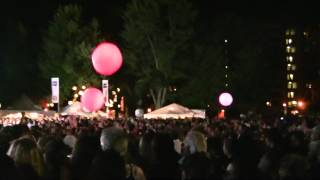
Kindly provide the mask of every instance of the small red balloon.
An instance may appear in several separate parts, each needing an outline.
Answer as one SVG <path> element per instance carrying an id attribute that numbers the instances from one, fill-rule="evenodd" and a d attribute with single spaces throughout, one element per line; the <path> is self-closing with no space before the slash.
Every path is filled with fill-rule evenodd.
<path id="1" fill-rule="evenodd" d="M 119 70 L 122 65 L 123 61 L 121 52 L 117 46 L 115 44 L 107 42 L 102 42 L 95 48 L 93 52 L 91 57 L 92 59 L 93 66 L 97 73 L 104 75 L 109 76 L 115 73 Z"/>
<path id="2" fill-rule="evenodd" d="M 100 110 L 104 104 L 104 96 L 102 92 L 98 89 L 94 88 L 89 88 L 87 89 L 86 89 L 81 97 L 81 103 L 85 111 L 92 112 L 94 112 Z"/>

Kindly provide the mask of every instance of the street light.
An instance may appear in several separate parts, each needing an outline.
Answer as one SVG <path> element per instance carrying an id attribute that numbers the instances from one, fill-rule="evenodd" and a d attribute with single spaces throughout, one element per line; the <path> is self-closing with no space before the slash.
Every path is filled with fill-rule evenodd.
<path id="1" fill-rule="evenodd" d="M 81 97 L 84 93 L 81 89 L 78 94 L 79 94 Z"/>
<path id="2" fill-rule="evenodd" d="M 77 89 L 76 85 L 75 87 L 74 85 L 72 88 L 73 91 L 76 91 Z"/>
<path id="3" fill-rule="evenodd" d="M 304 103 L 302 101 L 298 101 L 298 107 L 300 107 L 300 108 L 304 106 Z"/>
<path id="4" fill-rule="evenodd" d="M 266 106 L 271 107 L 271 104 L 268 100 L 266 103 Z"/>

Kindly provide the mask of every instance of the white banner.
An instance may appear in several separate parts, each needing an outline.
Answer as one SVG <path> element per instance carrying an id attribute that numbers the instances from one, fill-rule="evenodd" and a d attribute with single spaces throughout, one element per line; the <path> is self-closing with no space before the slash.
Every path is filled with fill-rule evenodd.
<path id="1" fill-rule="evenodd" d="M 59 78 L 51 78 L 51 82 L 52 94 L 52 103 L 59 103 Z"/>
<path id="2" fill-rule="evenodd" d="M 105 102 L 108 103 L 109 103 L 109 95 L 108 91 L 109 87 L 108 80 L 102 80 L 102 90 L 105 97 Z"/>

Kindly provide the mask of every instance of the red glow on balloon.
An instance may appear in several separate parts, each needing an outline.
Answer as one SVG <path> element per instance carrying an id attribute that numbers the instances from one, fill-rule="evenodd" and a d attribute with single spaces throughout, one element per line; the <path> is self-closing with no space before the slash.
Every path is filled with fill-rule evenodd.
<path id="1" fill-rule="evenodd" d="M 231 94 L 226 92 L 225 92 L 221 94 L 220 93 L 219 100 L 220 104 L 223 106 L 230 106 L 232 104 L 233 100 L 233 98 Z"/>
<path id="2" fill-rule="evenodd" d="M 95 48 L 93 52 L 91 57 L 92 59 L 93 66 L 97 73 L 104 75 L 109 76 L 113 74 L 119 70 L 122 65 L 123 62 L 122 55 L 119 49 L 115 44 L 107 42 L 102 42 Z"/>
<path id="3" fill-rule="evenodd" d="M 94 88 L 90 88 L 86 89 L 81 97 L 81 103 L 85 110 L 85 111 L 92 112 L 96 111 L 101 109 L 104 104 L 104 96 L 102 92 L 98 89 Z"/>

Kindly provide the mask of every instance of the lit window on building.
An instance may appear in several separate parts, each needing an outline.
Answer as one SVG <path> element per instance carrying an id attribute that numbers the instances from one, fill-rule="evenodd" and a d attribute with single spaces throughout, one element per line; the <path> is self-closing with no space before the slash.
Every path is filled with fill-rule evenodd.
<path id="1" fill-rule="evenodd" d="M 296 52 L 296 48 L 294 47 L 287 46 L 286 51 L 288 53 L 295 53 Z"/>
<path id="2" fill-rule="evenodd" d="M 293 57 L 292 56 L 288 56 L 288 60 L 289 62 L 293 62 Z"/>
<path id="3" fill-rule="evenodd" d="M 296 65 L 292 64 L 287 64 L 287 71 L 295 71 L 296 69 Z"/>
<path id="4" fill-rule="evenodd" d="M 297 101 L 293 100 L 292 103 L 292 105 L 297 105 L 298 104 Z"/>
<path id="5" fill-rule="evenodd" d="M 297 83 L 295 82 L 292 83 L 292 88 L 295 89 L 297 89 Z"/>
<path id="6" fill-rule="evenodd" d="M 292 39 L 290 38 L 288 39 L 286 39 L 286 44 L 288 45 L 292 43 Z"/>
<path id="7" fill-rule="evenodd" d="M 293 74 L 288 74 L 288 80 L 293 80 L 294 76 Z"/>
<path id="8" fill-rule="evenodd" d="M 289 50 L 292 48 L 289 46 L 286 47 L 286 52 L 288 53 L 292 52 Z"/>
<path id="9" fill-rule="evenodd" d="M 307 88 L 311 89 L 312 88 L 312 84 L 311 83 L 307 83 L 306 85 L 306 89 Z"/>
<path id="10" fill-rule="evenodd" d="M 292 89 L 292 82 L 290 80 L 288 83 L 288 87 L 287 85 L 288 89 Z"/>
<path id="11" fill-rule="evenodd" d="M 290 30 L 290 35 L 295 35 L 295 30 L 293 29 Z"/>
<path id="12" fill-rule="evenodd" d="M 285 34 L 288 35 L 290 35 L 290 30 L 288 30 L 290 29 L 286 30 Z"/>
<path id="13" fill-rule="evenodd" d="M 288 98 L 294 98 L 294 92 L 290 91 L 292 92 L 288 92 Z"/>

